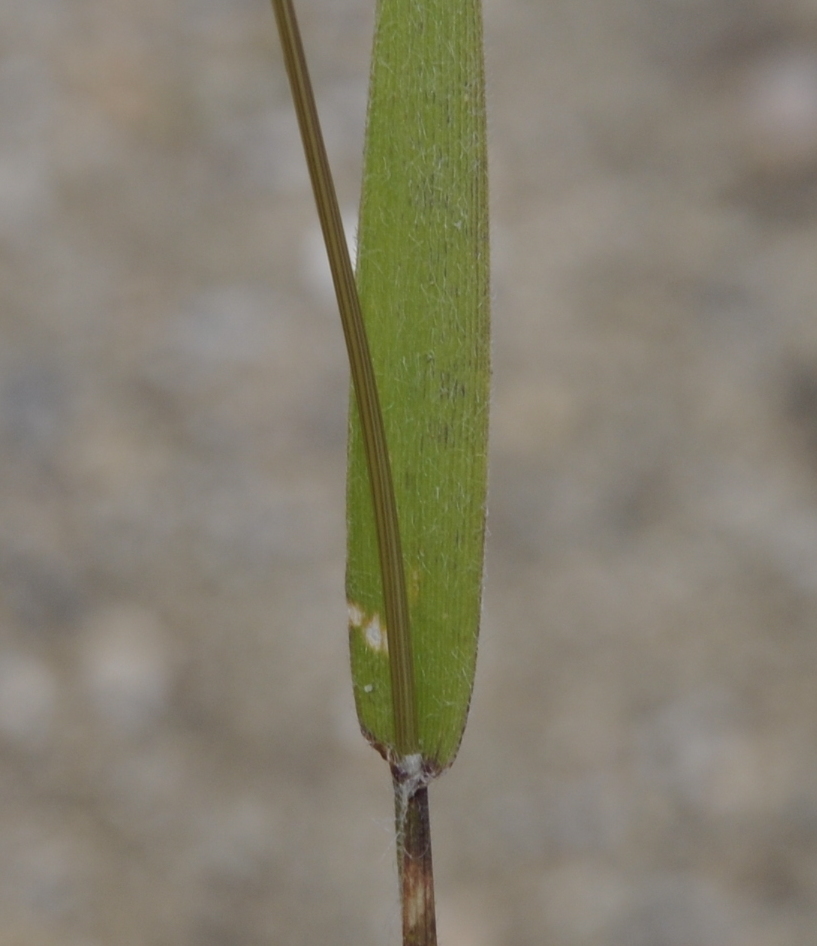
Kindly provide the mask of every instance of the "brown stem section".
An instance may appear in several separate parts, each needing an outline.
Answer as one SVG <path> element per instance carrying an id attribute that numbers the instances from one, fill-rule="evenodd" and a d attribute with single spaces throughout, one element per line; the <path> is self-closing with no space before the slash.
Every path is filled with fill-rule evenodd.
<path id="1" fill-rule="evenodd" d="M 395 792 L 398 866 L 401 893 L 403 937 L 403 946 L 437 946 L 435 905 L 428 796 L 428 788 L 423 786 L 411 792 L 407 784 L 396 777 L 394 782 Z"/>

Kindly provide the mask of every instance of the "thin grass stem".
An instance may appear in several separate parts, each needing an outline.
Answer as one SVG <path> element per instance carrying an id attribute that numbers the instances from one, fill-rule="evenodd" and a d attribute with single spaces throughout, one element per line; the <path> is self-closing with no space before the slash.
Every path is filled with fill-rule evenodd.
<path id="1" fill-rule="evenodd" d="M 272 0 L 313 190 L 327 251 L 347 348 L 356 403 L 360 417 L 374 508 L 387 628 L 396 753 L 401 758 L 419 753 L 418 717 L 415 691 L 413 658 L 404 568 L 396 503 L 384 426 L 374 371 L 354 275 L 320 125 L 295 12 L 291 0 Z"/>
<path id="2" fill-rule="evenodd" d="M 403 946 L 437 946 L 436 919 L 428 796 L 428 789 L 425 784 L 411 792 L 404 781 L 395 776 L 395 816 L 397 836 L 398 868 L 401 897 Z"/>

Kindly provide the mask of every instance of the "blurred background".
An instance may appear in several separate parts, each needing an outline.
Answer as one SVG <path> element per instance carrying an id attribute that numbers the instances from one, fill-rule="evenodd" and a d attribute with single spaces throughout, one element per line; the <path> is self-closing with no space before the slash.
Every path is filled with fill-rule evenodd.
<path id="1" fill-rule="evenodd" d="M 346 658 L 343 486 L 347 366 L 271 13 L 265 0 L 2 0 L 0 15 L 0 939 L 4 946 L 239 946 L 399 942 L 388 770 L 357 733 Z M 495 355 L 490 531 L 482 649 L 471 719 L 457 764 L 432 790 L 441 946 L 809 946 L 817 918 L 817 2 L 803 0 L 486 0 L 492 167 Z M 299 10 L 343 207 L 354 227 L 374 0 L 301 0 Z"/>

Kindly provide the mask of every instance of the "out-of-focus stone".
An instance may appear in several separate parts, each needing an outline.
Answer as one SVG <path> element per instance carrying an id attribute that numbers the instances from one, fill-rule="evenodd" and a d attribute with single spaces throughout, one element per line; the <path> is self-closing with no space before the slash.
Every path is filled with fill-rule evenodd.
<path id="1" fill-rule="evenodd" d="M 28 655 L 12 652 L 2 652 L 0 656 L 0 732 L 3 736 L 28 748 L 36 748 L 43 744 L 51 735 L 58 702 L 58 685 L 55 675 L 43 661 Z"/>
<path id="2" fill-rule="evenodd" d="M 450 946 L 497 946 L 502 942 L 496 916 L 489 903 L 475 891 L 466 890 L 451 894 L 444 894 L 437 898 L 438 912 L 438 927 L 440 941 Z"/>
<path id="3" fill-rule="evenodd" d="M 167 711 L 171 695 L 173 673 L 171 657 L 165 631 L 156 615 L 150 611 L 131 605 L 118 605 L 105 608 L 97 613 L 87 625 L 83 633 L 80 672 L 84 690 L 100 721 L 117 735 L 126 736 L 139 735 L 150 729 Z"/>
<path id="4" fill-rule="evenodd" d="M 31 232 L 47 213 L 54 195 L 52 159 L 47 144 L 53 98 L 53 91 L 47 69 L 36 57 L 17 54 L 0 59 L 0 233 L 5 238 L 16 239 L 22 232 Z"/>
<path id="5" fill-rule="evenodd" d="M 586 861 L 570 861 L 549 871 L 543 876 L 539 890 L 542 910 L 542 927 L 561 942 L 574 943 L 596 943 L 610 927 L 624 915 L 632 897 L 632 884 L 618 873 Z"/>
<path id="6" fill-rule="evenodd" d="M 211 881 L 233 884 L 248 883 L 255 879 L 269 863 L 276 847 L 278 828 L 274 814 L 261 800 L 250 797 L 243 797 L 235 800 L 223 809 L 211 810 L 208 814 L 206 826 L 202 826 L 201 843 L 198 849 L 194 869 L 203 872 Z"/>
<path id="7" fill-rule="evenodd" d="M 714 943 L 724 946 L 732 946 L 744 942 L 742 925 L 737 921 L 735 908 L 717 886 L 697 877 L 667 872 L 643 879 L 633 891 L 632 907 L 621 921 L 613 924 L 603 941 L 613 946 L 710 946 Z"/>
<path id="8" fill-rule="evenodd" d="M 817 169 L 817 48 L 788 48 L 760 58 L 746 68 L 741 86 L 739 104 L 742 123 L 743 146 L 749 162 L 760 174 L 783 178 L 796 177 Z"/>

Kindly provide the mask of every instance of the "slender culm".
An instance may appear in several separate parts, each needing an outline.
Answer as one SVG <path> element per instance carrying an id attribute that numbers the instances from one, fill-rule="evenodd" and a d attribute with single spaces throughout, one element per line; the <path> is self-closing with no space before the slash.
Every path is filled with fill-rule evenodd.
<path id="1" fill-rule="evenodd" d="M 386 620 L 393 629 L 390 674 L 391 711 L 395 722 L 395 746 L 401 755 L 410 755 L 418 750 L 417 717 L 409 620 L 403 560 L 394 491 L 380 402 L 356 285 L 336 194 L 323 139 L 296 16 L 291 0 L 272 0 L 311 180 L 334 283 L 349 359 L 357 415 L 359 419 L 367 481 L 373 508 L 379 571 L 381 577 Z"/>
<path id="2" fill-rule="evenodd" d="M 357 279 L 353 274 L 291 0 L 272 0 L 343 323 L 352 376 L 347 494 L 347 591 L 353 686 L 362 731 L 390 764 L 393 784 L 404 946 L 437 946 L 427 784 L 451 764 L 458 750 L 467 717 L 473 683 L 481 602 L 486 491 L 489 351 L 487 168 L 481 0 L 378 0 L 365 147 Z"/>

